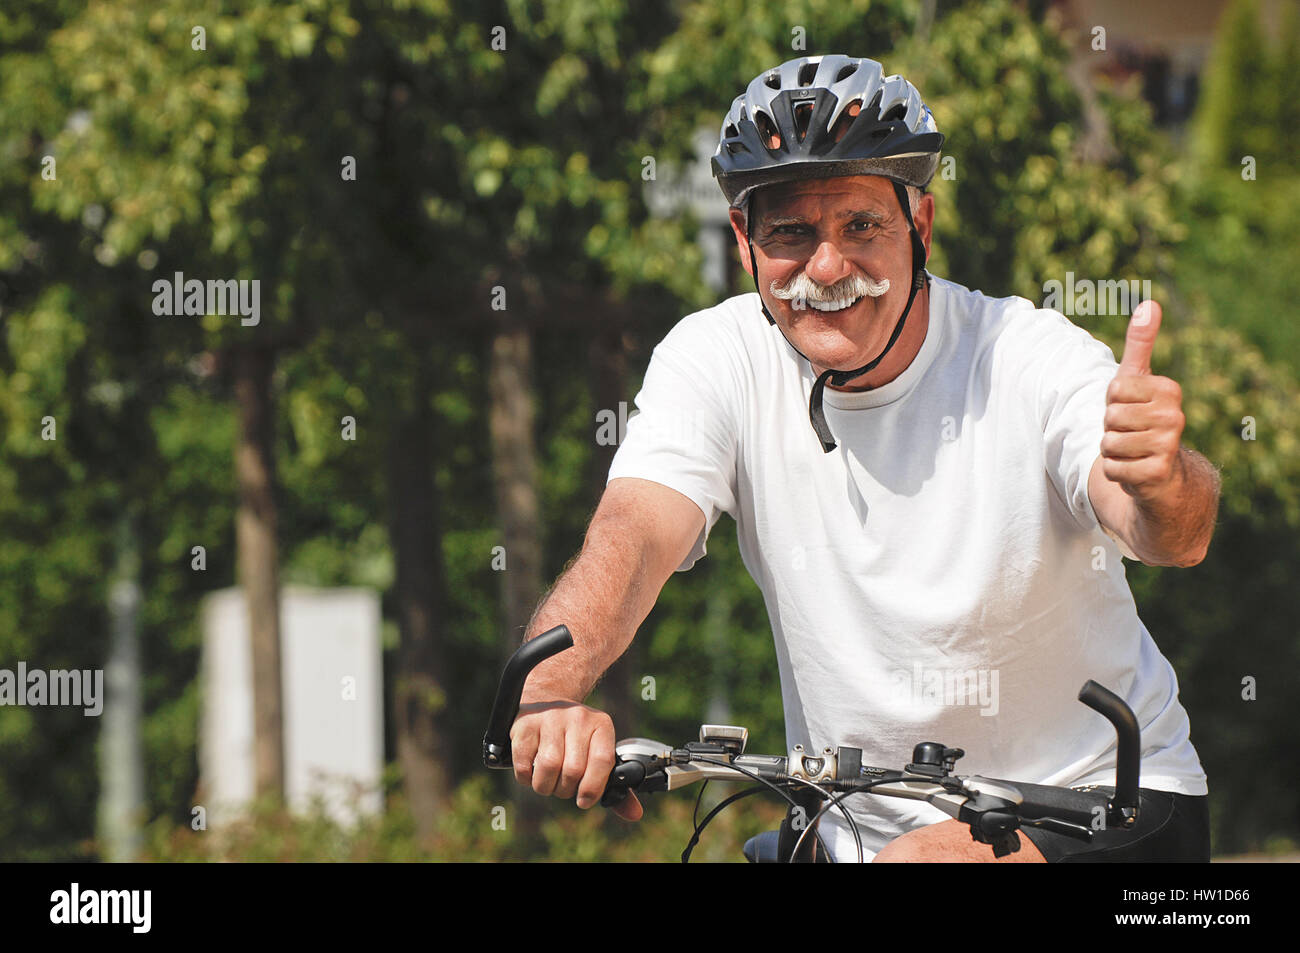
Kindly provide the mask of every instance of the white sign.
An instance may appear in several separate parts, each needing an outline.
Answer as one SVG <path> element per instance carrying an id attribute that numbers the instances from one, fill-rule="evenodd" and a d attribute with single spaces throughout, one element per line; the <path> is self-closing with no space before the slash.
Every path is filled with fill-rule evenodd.
<path id="1" fill-rule="evenodd" d="M 689 210 L 703 225 L 729 225 L 728 204 L 711 170 L 711 159 L 718 145 L 718 131 L 701 130 L 695 137 L 696 160 L 683 170 L 668 163 L 657 163 L 656 179 L 645 183 L 645 196 L 647 207 L 655 217 L 673 217 Z"/>
<path id="2" fill-rule="evenodd" d="M 294 810 L 304 812 L 317 800 L 331 817 L 346 825 L 361 814 L 377 814 L 383 806 L 380 787 L 383 764 L 383 685 L 380 635 L 381 619 L 378 593 L 364 588 L 321 589 L 289 586 L 281 592 L 281 652 L 286 800 Z M 200 737 L 201 788 L 212 825 L 232 818 L 254 796 L 253 693 L 248 614 L 241 589 L 222 590 L 207 597 L 203 605 L 202 722 Z"/>

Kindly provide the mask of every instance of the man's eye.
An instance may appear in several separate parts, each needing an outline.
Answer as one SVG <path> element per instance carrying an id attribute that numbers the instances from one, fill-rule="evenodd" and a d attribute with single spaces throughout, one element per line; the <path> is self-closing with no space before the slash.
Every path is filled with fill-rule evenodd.
<path id="1" fill-rule="evenodd" d="M 864 220 L 860 220 L 853 223 L 855 230 L 859 226 L 863 226 L 859 231 L 864 231 L 875 226 L 875 223 Z"/>

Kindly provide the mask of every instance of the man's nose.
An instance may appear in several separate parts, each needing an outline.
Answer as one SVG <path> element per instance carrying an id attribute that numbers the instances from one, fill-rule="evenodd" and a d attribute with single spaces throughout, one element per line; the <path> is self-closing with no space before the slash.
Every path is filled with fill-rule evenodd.
<path id="1" fill-rule="evenodd" d="M 806 264 L 805 271 L 810 278 L 823 285 L 829 286 L 848 277 L 852 271 L 852 267 L 848 261 L 840 252 L 834 242 L 828 240 L 820 243 Z"/>

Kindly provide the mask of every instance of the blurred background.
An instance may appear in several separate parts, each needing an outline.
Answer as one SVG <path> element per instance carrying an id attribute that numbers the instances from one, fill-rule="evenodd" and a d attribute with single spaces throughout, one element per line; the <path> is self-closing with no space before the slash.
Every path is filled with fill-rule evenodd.
<path id="1" fill-rule="evenodd" d="M 1300 4 L 1288 1 L 815 0 L 290 0 L 283 2 L 7 0 L 0 14 L 0 670 L 104 670 L 106 701 L 98 717 L 72 706 L 0 705 L 0 860 L 229 859 L 320 860 L 675 859 L 690 835 L 691 797 L 658 797 L 639 826 L 526 794 L 481 767 L 479 747 L 496 678 L 540 598 L 578 549 L 652 348 L 681 316 L 748 290 L 706 162 L 727 106 L 757 72 L 807 52 L 871 56 L 918 85 L 947 137 L 930 271 L 988 294 L 1043 300 L 1045 281 L 1149 279 L 1166 315 L 1153 364 L 1184 389 L 1187 442 L 1223 469 L 1222 517 L 1208 559 L 1191 570 L 1127 565 L 1141 616 L 1174 668 L 1211 789 L 1215 856 L 1288 856 L 1300 839 L 1297 567 L 1300 563 L 1300 349 Z M 673 576 L 630 651 L 596 691 L 620 734 L 688 741 L 704 718 L 748 725 L 755 751 L 784 747 L 780 694 L 766 614 L 724 518 L 695 570 Z M 695 857 L 737 861 L 742 836 L 775 825 L 780 809 L 748 800 L 722 817 Z M 191 281 L 259 281 L 258 314 L 196 298 L 192 307 L 162 308 Z M 1074 318 L 1119 353 L 1127 314 Z"/>

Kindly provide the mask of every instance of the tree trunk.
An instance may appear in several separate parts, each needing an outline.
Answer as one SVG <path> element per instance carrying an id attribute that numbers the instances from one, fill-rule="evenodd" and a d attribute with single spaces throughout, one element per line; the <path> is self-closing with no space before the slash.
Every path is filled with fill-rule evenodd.
<path id="1" fill-rule="evenodd" d="M 441 589 L 443 579 L 436 484 L 433 473 L 434 417 L 430 406 L 432 385 L 424 366 L 415 376 L 411 407 L 402 411 L 389 437 L 388 460 L 390 538 L 396 561 L 396 607 L 400 636 L 394 685 L 394 723 L 398 759 L 401 764 L 408 803 L 422 842 L 432 838 L 439 813 L 447 804 L 450 786 L 448 767 L 450 760 L 443 721 L 447 698 L 441 683 L 445 669 L 441 645 L 440 621 L 443 613 Z"/>
<path id="2" fill-rule="evenodd" d="M 235 396 L 239 423 L 235 459 L 239 499 L 236 524 L 238 577 L 248 605 L 253 675 L 255 793 L 281 803 L 284 796 L 284 766 L 278 565 L 274 479 L 272 374 L 275 354 L 269 349 L 238 348 L 231 354 Z"/>
<path id="3" fill-rule="evenodd" d="M 489 420 L 495 493 L 504 553 L 492 555 L 495 567 L 499 555 L 505 560 L 501 581 L 504 654 L 511 652 L 521 643 L 527 625 L 542 594 L 541 561 L 542 553 L 536 480 L 531 335 L 525 327 L 503 326 L 492 339 L 489 375 Z M 516 784 L 513 789 L 517 831 L 525 845 L 535 840 L 544 808 L 542 799 Z"/>
<path id="4" fill-rule="evenodd" d="M 142 742 L 142 681 L 138 628 L 141 598 L 139 542 L 134 521 L 130 516 L 120 517 L 117 529 L 116 563 L 109 595 L 111 632 L 110 651 L 105 667 L 106 692 L 101 726 L 99 827 L 104 845 L 104 859 L 114 863 L 136 861 L 145 811 Z"/>
<path id="5" fill-rule="evenodd" d="M 1102 106 L 1089 69 L 1093 54 L 1084 43 L 1076 43 L 1064 70 L 1064 74 L 1080 97 L 1082 108 L 1082 122 L 1084 131 L 1076 146 L 1077 155 L 1084 162 L 1106 164 L 1115 160 L 1119 153 L 1114 144 L 1108 116 Z"/>
<path id="6" fill-rule="evenodd" d="M 542 592 L 541 564 L 542 552 L 537 491 L 531 335 L 524 327 L 508 327 L 498 331 L 492 342 L 489 382 L 490 396 L 490 425 L 495 493 L 504 549 L 505 569 L 501 572 L 503 617 L 505 624 L 504 647 L 512 651 L 518 646 Z"/>

